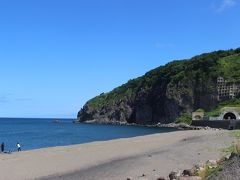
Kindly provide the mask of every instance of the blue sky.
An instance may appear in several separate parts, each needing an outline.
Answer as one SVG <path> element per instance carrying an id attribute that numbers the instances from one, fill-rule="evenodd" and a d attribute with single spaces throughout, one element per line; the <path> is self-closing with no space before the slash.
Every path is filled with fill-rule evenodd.
<path id="1" fill-rule="evenodd" d="M 78 111 L 87 100 L 103 92 L 107 92 L 131 79 L 142 75 L 149 70 L 175 59 L 189 58 L 200 53 L 222 49 L 227 49 L 240 47 L 240 25 L 239 21 L 240 13 L 240 0 L 118 0 L 89 0 L 85 1 L 79 0 L 16 0 L 8 1 L 0 0 L 0 113 L 0 117 L 76 117 Z"/>

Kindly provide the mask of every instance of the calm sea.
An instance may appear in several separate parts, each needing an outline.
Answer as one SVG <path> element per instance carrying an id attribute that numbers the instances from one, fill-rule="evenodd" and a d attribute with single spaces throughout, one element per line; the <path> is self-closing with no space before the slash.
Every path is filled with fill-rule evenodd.
<path id="1" fill-rule="evenodd" d="M 19 142 L 22 146 L 22 150 L 27 150 L 43 148 L 48 147 L 68 145 L 79 144 L 97 141 L 109 140 L 121 138 L 126 138 L 165 132 L 173 131 L 172 129 L 160 128 L 154 128 L 138 127 L 130 126 L 110 125 L 88 124 L 72 124 L 73 119 L 61 119 L 59 123 L 53 123 L 54 119 L 35 119 L 13 118 L 0 118 L 0 143 L 5 142 L 5 150 L 10 151 L 8 150 L 15 151 L 16 149 L 16 143 Z"/>

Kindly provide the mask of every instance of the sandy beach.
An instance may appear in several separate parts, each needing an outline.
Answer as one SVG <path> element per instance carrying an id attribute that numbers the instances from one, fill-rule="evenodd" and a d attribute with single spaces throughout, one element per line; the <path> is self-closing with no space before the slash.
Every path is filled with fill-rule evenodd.
<path id="1" fill-rule="evenodd" d="M 60 179 L 67 179 L 76 180 L 74 179 L 91 180 L 99 179 L 106 180 L 123 180 L 129 177 L 136 179 L 145 179 L 154 180 L 161 176 L 167 177 L 170 171 L 175 170 L 181 170 L 190 168 L 197 163 L 204 162 L 209 159 L 214 159 L 219 158 L 222 154 L 221 149 L 228 146 L 233 140 L 228 131 L 199 130 L 201 131 L 181 131 L 144 136 L 125 139 L 120 139 L 108 141 L 62 147 L 55 147 L 9 154 L 0 154 L 0 180 L 45 179 L 53 180 Z M 145 178 L 140 177 L 145 174 Z"/>

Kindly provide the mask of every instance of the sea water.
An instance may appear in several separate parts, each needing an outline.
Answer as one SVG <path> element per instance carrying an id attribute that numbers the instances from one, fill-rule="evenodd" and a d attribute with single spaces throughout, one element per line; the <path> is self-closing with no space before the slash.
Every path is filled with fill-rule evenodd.
<path id="1" fill-rule="evenodd" d="M 49 147 L 70 145 L 86 143 L 97 141 L 103 141 L 116 139 L 121 138 L 127 138 L 158 133 L 168 132 L 173 131 L 173 129 L 161 128 L 152 128 L 132 126 L 109 125 L 91 124 L 73 124 L 73 119 L 60 119 L 58 123 L 54 123 L 54 119 L 40 119 L 18 118 L 0 118 L 0 143 L 5 142 L 5 151 L 16 151 L 16 143 L 18 142 L 22 145 L 22 150 L 29 150 Z"/>

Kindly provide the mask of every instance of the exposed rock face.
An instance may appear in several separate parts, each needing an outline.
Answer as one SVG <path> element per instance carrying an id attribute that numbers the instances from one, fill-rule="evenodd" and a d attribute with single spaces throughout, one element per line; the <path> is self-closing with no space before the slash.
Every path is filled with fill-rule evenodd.
<path id="1" fill-rule="evenodd" d="M 232 154 L 230 158 L 222 163 L 220 164 L 218 173 L 214 173 L 210 175 L 210 176 L 205 179 L 209 180 L 229 180 L 227 179 L 235 180 L 239 180 L 240 172 L 240 158 L 239 154 Z"/>
<path id="2" fill-rule="evenodd" d="M 98 120 L 100 122 L 117 121 L 126 122 L 126 120 L 129 120 L 133 117 L 131 117 L 133 114 L 133 109 L 132 107 L 127 100 L 125 101 L 122 100 L 121 102 L 117 102 L 112 106 L 104 106 L 99 109 L 86 105 L 81 110 L 78 114 L 78 118 L 80 118 L 80 121 L 94 120 Z M 127 122 L 131 123 L 130 121 Z"/>
<path id="3" fill-rule="evenodd" d="M 236 62 L 240 63 L 240 57 L 236 54 L 239 50 L 238 48 L 237 50 L 221 51 L 200 55 L 188 60 L 178 61 L 174 61 L 151 71 L 139 78 L 132 80 L 108 93 L 98 96 L 87 102 L 85 106 L 78 112 L 78 120 L 82 122 L 91 120 L 95 120 L 99 122 L 117 122 L 115 121 L 131 123 L 144 124 L 169 123 L 173 122 L 180 113 L 185 112 L 190 113 L 196 109 L 201 108 L 207 111 L 214 107 L 218 104 L 217 77 L 220 75 L 227 79 L 232 77 L 228 74 L 223 67 L 222 59 L 230 57 L 235 58 Z M 228 69 L 228 73 L 232 69 Z"/>

